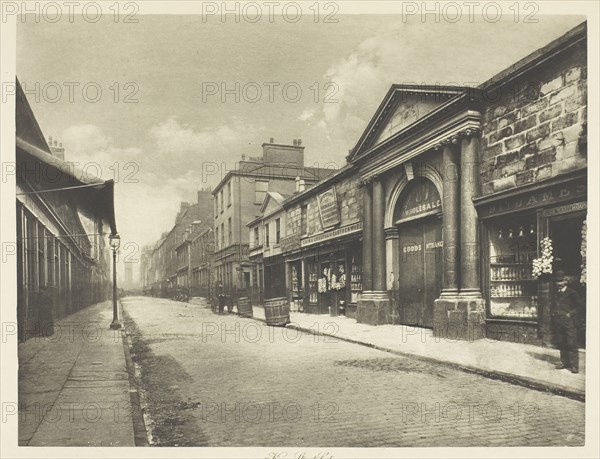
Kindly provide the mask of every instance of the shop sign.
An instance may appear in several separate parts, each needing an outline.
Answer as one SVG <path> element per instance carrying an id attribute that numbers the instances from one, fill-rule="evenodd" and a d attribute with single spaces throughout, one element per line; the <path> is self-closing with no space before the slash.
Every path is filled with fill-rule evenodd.
<path id="1" fill-rule="evenodd" d="M 296 233 L 289 236 L 285 237 L 281 239 L 281 246 L 282 252 L 287 252 L 295 250 L 300 248 L 300 233 Z"/>
<path id="2" fill-rule="evenodd" d="M 547 189 L 534 192 L 525 196 L 518 196 L 509 198 L 496 202 L 481 210 L 480 213 L 481 217 L 486 217 L 516 211 L 525 210 L 556 203 L 567 200 L 586 197 L 587 188 L 585 183 L 576 184 L 572 183 L 554 188 Z"/>
<path id="3" fill-rule="evenodd" d="M 435 212 L 441 211 L 442 206 L 440 197 L 434 184 L 430 180 L 420 179 L 408 191 L 401 205 L 398 217 L 401 220 Z"/>
<path id="4" fill-rule="evenodd" d="M 316 243 L 332 239 L 349 234 L 361 231 L 363 226 L 361 221 L 353 224 L 330 231 L 306 238 L 301 240 L 301 246 L 304 247 Z"/>
<path id="5" fill-rule="evenodd" d="M 317 198 L 321 221 L 323 228 L 334 226 L 340 223 L 340 218 L 338 209 L 336 192 L 334 186 L 328 190 L 318 195 Z"/>

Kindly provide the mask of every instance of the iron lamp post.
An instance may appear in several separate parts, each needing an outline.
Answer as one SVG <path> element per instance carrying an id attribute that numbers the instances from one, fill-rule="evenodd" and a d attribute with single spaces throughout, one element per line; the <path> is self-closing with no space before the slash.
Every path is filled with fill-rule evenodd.
<path id="1" fill-rule="evenodd" d="M 111 329 L 121 329 L 121 324 L 118 319 L 117 294 L 117 267 L 116 263 L 117 257 L 117 252 L 119 248 L 120 244 L 120 236 L 117 234 L 111 234 L 109 237 L 109 243 L 111 248 L 113 252 L 113 319 L 110 325 Z"/>

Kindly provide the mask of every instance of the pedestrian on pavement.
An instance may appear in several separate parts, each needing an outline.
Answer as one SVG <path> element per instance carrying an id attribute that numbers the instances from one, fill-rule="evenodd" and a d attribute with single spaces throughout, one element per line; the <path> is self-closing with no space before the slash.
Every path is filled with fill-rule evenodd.
<path id="1" fill-rule="evenodd" d="M 566 274 L 564 271 L 560 270 L 556 272 L 554 277 L 557 290 L 554 303 L 553 314 L 553 320 L 556 332 L 557 343 L 560 351 L 561 364 L 556 367 L 558 369 L 568 369 L 573 373 L 578 373 L 579 369 L 579 357 L 577 345 L 577 338 L 576 315 L 580 302 L 580 298 L 577 292 L 572 286 L 575 278 Z"/>

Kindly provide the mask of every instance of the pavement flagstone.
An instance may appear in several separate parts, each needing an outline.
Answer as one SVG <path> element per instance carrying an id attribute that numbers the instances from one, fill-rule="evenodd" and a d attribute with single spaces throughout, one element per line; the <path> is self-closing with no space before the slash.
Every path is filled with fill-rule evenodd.
<path id="1" fill-rule="evenodd" d="M 19 446 L 134 446 L 131 394 L 121 330 L 111 330 L 112 305 L 109 301 L 93 305 L 67 317 L 55 324 L 53 335 L 46 337 L 33 337 L 19 345 Z"/>

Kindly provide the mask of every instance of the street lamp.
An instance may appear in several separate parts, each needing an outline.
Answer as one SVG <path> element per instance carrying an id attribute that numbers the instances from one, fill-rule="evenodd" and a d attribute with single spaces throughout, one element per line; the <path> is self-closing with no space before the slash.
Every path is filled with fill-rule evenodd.
<path id="1" fill-rule="evenodd" d="M 121 329 L 121 324 L 118 319 L 117 300 L 117 276 L 116 272 L 117 268 L 116 266 L 117 252 L 119 248 L 120 244 L 120 236 L 117 234 L 111 234 L 109 237 L 109 244 L 113 252 L 113 320 L 109 327 L 112 329 Z"/>

